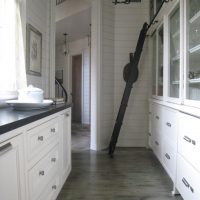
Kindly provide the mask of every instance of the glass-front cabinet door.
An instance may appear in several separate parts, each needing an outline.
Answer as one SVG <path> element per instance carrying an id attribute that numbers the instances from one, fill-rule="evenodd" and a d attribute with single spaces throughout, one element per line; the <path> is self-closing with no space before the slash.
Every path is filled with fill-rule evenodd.
<path id="1" fill-rule="evenodd" d="M 169 46 L 168 50 L 169 56 L 168 77 L 168 97 L 173 98 L 179 98 L 180 96 L 180 8 L 179 3 L 172 11 L 169 16 L 168 21 L 169 19 L 168 32 Z"/>
<path id="2" fill-rule="evenodd" d="M 186 25 L 186 55 L 186 70 L 185 81 L 186 89 L 185 98 L 189 100 L 200 100 L 200 0 L 187 0 L 186 3 L 186 18 L 187 16 Z"/>
<path id="3" fill-rule="evenodd" d="M 156 37 L 156 32 L 155 32 L 152 37 L 152 42 L 153 50 L 152 55 L 153 53 L 152 60 L 152 95 L 155 96 L 156 94 L 156 57 L 157 59 L 156 52 L 156 44 L 157 46 Z"/>
<path id="4" fill-rule="evenodd" d="M 158 30 L 157 34 L 158 42 L 158 50 L 157 48 L 158 52 L 157 55 L 158 59 L 157 80 L 157 96 L 162 97 L 163 97 L 163 44 L 164 34 L 164 30 L 163 25 L 161 25 Z"/>

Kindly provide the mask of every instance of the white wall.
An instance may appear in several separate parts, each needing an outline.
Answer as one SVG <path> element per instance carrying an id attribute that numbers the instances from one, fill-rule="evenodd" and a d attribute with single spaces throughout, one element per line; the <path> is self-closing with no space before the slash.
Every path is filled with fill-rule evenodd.
<path id="1" fill-rule="evenodd" d="M 77 40 L 69 43 L 70 54 L 68 56 L 64 56 L 63 52 L 62 51 L 62 45 L 57 45 L 56 50 L 56 69 L 63 69 L 64 71 L 64 83 L 65 89 L 66 87 L 69 95 L 72 91 L 71 77 L 72 73 L 70 68 L 71 66 L 71 57 L 74 55 L 82 54 L 83 55 L 82 60 L 83 64 L 82 77 L 83 78 L 82 83 L 82 92 L 83 96 L 82 105 L 82 123 L 85 124 L 90 124 L 90 48 L 88 45 L 88 38 L 84 38 L 84 39 Z"/>
<path id="2" fill-rule="evenodd" d="M 122 74 L 123 74 L 123 68 L 129 61 L 129 53 L 134 52 L 139 35 L 141 29 L 144 22 L 148 21 L 149 5 L 148 1 L 142 0 L 142 3 L 132 3 L 129 5 L 119 5 L 115 6 L 115 39 L 114 74 L 114 115 L 115 119 L 119 108 L 125 85 Z M 146 145 L 148 129 L 148 101 L 151 67 L 149 58 L 147 56 L 148 49 L 147 48 L 147 42 L 146 42 L 140 62 L 139 67 L 140 72 L 138 81 L 134 85 L 129 101 L 127 109 L 118 142 L 118 146 L 129 147 L 145 146 Z"/>
<path id="3" fill-rule="evenodd" d="M 102 72 L 101 82 L 101 122 L 100 139 L 101 149 L 104 148 L 108 147 L 113 127 L 114 97 L 114 6 L 111 1 L 103 0 L 102 13 L 102 67 L 101 74 Z"/>
<path id="4" fill-rule="evenodd" d="M 49 97 L 49 68 L 50 64 L 49 59 L 50 59 L 49 55 L 50 39 L 50 1 L 42 0 L 27 0 L 26 3 L 26 17 L 27 23 L 31 24 L 33 26 L 42 33 L 42 76 L 40 77 L 31 75 L 27 75 L 27 83 L 43 89 L 45 93 L 44 95 L 45 97 Z"/>

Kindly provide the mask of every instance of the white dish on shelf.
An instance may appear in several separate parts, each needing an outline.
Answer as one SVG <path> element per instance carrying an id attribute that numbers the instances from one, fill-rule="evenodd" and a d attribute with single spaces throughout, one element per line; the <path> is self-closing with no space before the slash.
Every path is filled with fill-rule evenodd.
<path id="1" fill-rule="evenodd" d="M 19 110 L 35 110 L 45 108 L 51 105 L 54 102 L 51 100 L 43 100 L 43 102 L 41 103 L 33 103 L 25 102 L 17 100 L 7 100 L 6 103 L 14 108 L 14 109 Z"/>

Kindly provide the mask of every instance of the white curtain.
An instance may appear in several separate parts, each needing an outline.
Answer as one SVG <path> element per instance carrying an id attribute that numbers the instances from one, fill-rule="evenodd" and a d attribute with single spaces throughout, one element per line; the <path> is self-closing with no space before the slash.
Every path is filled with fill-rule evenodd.
<path id="1" fill-rule="evenodd" d="M 17 90 L 26 86 L 27 85 L 26 80 L 25 58 L 24 45 L 22 24 L 20 4 L 21 0 L 0 0 L 0 99 L 13 97 L 17 95 Z"/>

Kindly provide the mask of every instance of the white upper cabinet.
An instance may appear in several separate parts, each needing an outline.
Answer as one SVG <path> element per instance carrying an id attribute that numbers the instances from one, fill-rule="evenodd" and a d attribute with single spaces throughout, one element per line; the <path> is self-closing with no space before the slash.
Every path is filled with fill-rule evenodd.
<path id="1" fill-rule="evenodd" d="M 179 103 L 181 102 L 181 98 L 182 90 L 181 92 L 183 81 L 183 75 L 182 77 L 183 69 L 183 59 L 182 61 L 183 49 L 183 19 L 182 14 L 183 16 L 183 1 L 179 1 L 181 2 L 176 3 L 166 17 L 166 30 L 167 34 L 166 43 L 166 52 L 165 50 L 166 56 L 165 64 L 166 70 L 166 79 L 167 81 L 165 86 L 166 92 L 166 97 L 168 101 L 173 102 Z"/>
<path id="2" fill-rule="evenodd" d="M 200 99 L 200 1 L 198 0 L 189 0 L 185 1 L 185 32 L 185 39 L 186 43 L 185 52 L 185 86 L 186 92 L 185 90 L 185 95 L 186 103 L 188 99 L 189 101 L 187 102 L 194 105 L 195 102 L 200 105 L 199 103 L 197 103 Z"/>

